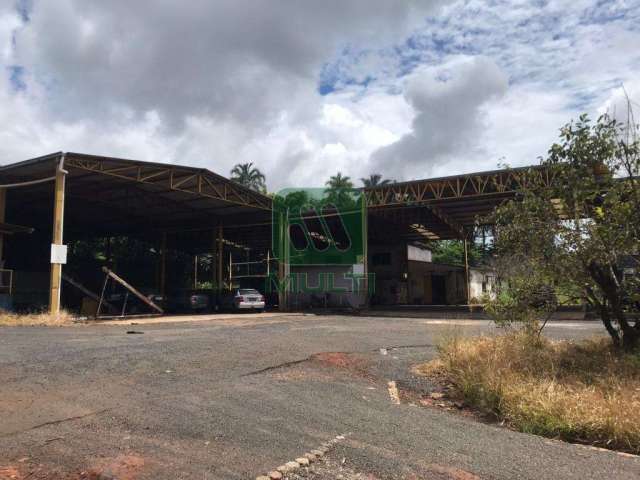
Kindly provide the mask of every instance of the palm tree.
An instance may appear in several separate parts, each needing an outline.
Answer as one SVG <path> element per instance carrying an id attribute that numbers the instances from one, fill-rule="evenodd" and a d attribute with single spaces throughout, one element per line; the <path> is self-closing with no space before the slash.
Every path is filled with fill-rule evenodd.
<path id="1" fill-rule="evenodd" d="M 388 179 L 383 179 L 381 174 L 375 173 L 370 174 L 369 178 L 361 178 L 362 183 L 365 188 L 370 188 L 374 187 L 387 185 L 394 182 Z"/>
<path id="2" fill-rule="evenodd" d="M 339 172 L 335 175 L 330 177 L 326 184 L 329 190 L 340 190 L 351 189 L 353 188 L 353 184 L 349 176 L 343 176 L 341 172 Z"/>
<path id="3" fill-rule="evenodd" d="M 265 183 L 266 179 L 265 175 L 257 168 L 253 167 L 253 163 L 249 162 L 250 163 L 236 164 L 231 171 L 231 180 L 236 182 L 249 188 L 262 193 L 266 193 L 266 187 Z"/>
<path id="4" fill-rule="evenodd" d="M 352 209 L 354 202 L 353 193 L 353 184 L 349 176 L 344 176 L 339 172 L 335 175 L 330 177 L 325 184 L 327 187 L 325 190 L 325 201 L 334 205 L 341 209 Z"/>

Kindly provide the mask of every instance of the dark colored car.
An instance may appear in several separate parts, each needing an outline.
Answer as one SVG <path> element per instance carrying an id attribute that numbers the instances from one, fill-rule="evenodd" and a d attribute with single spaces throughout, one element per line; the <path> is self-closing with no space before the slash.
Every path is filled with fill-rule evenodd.
<path id="1" fill-rule="evenodd" d="M 123 314 L 128 315 L 152 313 L 157 313 L 157 312 L 131 292 L 125 291 L 126 292 L 112 293 L 104 298 L 115 310 L 111 311 L 105 307 L 102 308 L 102 314 L 110 313 L 113 314 Z M 160 294 L 147 291 L 141 292 L 152 302 L 161 308 L 165 309 L 165 298 Z"/>
<path id="2" fill-rule="evenodd" d="M 210 291 L 194 290 L 184 290 L 175 293 L 169 296 L 169 308 L 172 312 L 183 313 L 190 313 L 194 312 L 199 313 L 207 312 L 213 310 L 213 297 Z"/>
<path id="3" fill-rule="evenodd" d="M 248 310 L 262 312 L 265 307 L 265 298 L 257 289 L 235 289 L 233 290 L 222 293 L 220 299 L 220 309 L 225 310 L 235 310 L 233 311 Z"/>

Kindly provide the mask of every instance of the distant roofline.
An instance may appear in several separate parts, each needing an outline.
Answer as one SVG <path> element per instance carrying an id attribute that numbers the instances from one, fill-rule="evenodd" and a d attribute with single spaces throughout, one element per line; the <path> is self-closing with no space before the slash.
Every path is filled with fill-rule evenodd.
<path id="1" fill-rule="evenodd" d="M 519 172 L 534 169 L 534 170 L 545 169 L 544 165 L 536 164 L 538 165 L 532 165 L 516 167 L 507 167 L 500 169 L 489 170 L 477 172 L 470 172 L 438 177 L 413 179 L 400 182 L 395 182 L 385 185 L 378 185 L 374 187 L 363 187 L 362 190 L 374 190 L 384 188 L 391 186 L 401 186 L 426 181 L 433 182 L 450 181 L 455 179 L 473 176 L 486 176 L 509 172 Z"/>
<path id="2" fill-rule="evenodd" d="M 106 159 L 130 163 L 142 164 L 147 166 L 170 167 L 175 167 L 190 170 L 194 172 L 205 172 L 231 182 L 254 193 L 268 197 L 261 193 L 250 189 L 218 173 L 203 167 L 197 167 L 181 164 L 140 160 L 102 155 L 98 155 L 75 152 L 65 152 L 59 151 L 57 152 L 0 166 L 0 172 L 6 171 L 59 158 L 64 153 L 70 156 L 101 159 Z M 544 169 L 543 165 L 538 164 L 516 167 L 507 167 L 500 169 L 488 170 L 476 172 L 469 172 L 438 177 L 419 178 L 400 182 L 393 182 L 393 185 L 401 186 L 411 184 L 417 182 L 431 181 L 435 182 L 444 181 L 450 181 L 457 178 L 461 178 L 471 176 L 478 176 L 493 175 L 505 172 L 516 172 L 534 169 Z M 363 187 L 364 190 L 373 190 L 390 186 Z"/>
<path id="3" fill-rule="evenodd" d="M 229 178 L 205 168 L 172 163 L 154 162 L 117 157 L 81 153 L 77 152 L 65 152 L 60 151 L 49 154 L 0 166 L 0 174 L 14 170 L 54 160 L 58 160 L 63 154 L 68 157 L 89 159 L 104 160 L 127 163 L 144 166 L 149 166 L 163 168 L 169 168 L 174 167 L 178 169 L 189 171 L 193 173 L 204 173 L 216 177 L 222 181 L 233 183 L 236 187 L 244 190 L 248 193 L 261 197 L 266 201 L 271 202 L 271 197 L 257 191 L 251 189 Z"/>

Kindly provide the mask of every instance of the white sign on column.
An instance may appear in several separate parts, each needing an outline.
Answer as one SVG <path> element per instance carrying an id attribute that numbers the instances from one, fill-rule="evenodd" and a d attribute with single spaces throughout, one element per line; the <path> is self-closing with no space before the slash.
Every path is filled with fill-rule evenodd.
<path id="1" fill-rule="evenodd" d="M 67 264 L 67 245 L 51 244 L 51 264 Z"/>

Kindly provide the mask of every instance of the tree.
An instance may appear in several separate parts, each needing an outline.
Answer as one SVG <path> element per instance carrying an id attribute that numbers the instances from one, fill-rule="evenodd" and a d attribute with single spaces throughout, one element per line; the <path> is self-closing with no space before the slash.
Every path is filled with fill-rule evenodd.
<path id="1" fill-rule="evenodd" d="M 325 184 L 328 188 L 328 190 L 347 190 L 353 188 L 353 184 L 349 176 L 343 176 L 341 172 L 338 172 L 337 174 L 330 177 Z"/>
<path id="2" fill-rule="evenodd" d="M 631 123 L 621 124 L 606 115 L 601 116 L 594 125 L 585 114 L 576 122 L 571 122 L 561 129 L 560 142 L 553 145 L 542 165 L 547 171 L 532 170 L 521 178 L 520 200 L 508 202 L 497 209 L 493 217 L 496 226 L 495 251 L 500 260 L 498 267 L 507 293 L 510 285 L 525 285 L 537 291 L 549 291 L 550 286 L 563 298 L 587 302 L 599 315 L 615 345 L 631 349 L 640 344 L 640 279 L 640 185 L 637 178 L 640 171 L 640 143 L 637 138 L 638 126 Z M 508 272 L 514 265 L 518 265 L 517 272 Z"/>
<path id="3" fill-rule="evenodd" d="M 370 188 L 387 185 L 394 182 L 388 179 L 383 179 L 381 174 L 374 173 L 370 174 L 369 178 L 362 178 L 360 179 L 362 183 L 365 188 Z"/>
<path id="4" fill-rule="evenodd" d="M 298 190 L 290 192 L 284 197 L 283 202 L 283 206 L 289 210 L 297 213 L 303 208 L 313 205 L 312 199 L 308 192 L 304 190 Z"/>
<path id="5" fill-rule="evenodd" d="M 462 240 L 440 240 L 431 243 L 430 248 L 432 252 L 432 262 L 453 265 L 465 265 L 464 252 L 464 245 Z M 468 258 L 470 265 L 478 265 L 484 256 L 482 247 L 474 242 L 470 242 L 469 247 Z"/>
<path id="6" fill-rule="evenodd" d="M 325 203 L 334 205 L 344 212 L 350 211 L 354 209 L 356 205 L 356 192 L 354 189 L 353 184 L 349 176 L 344 176 L 339 172 L 335 175 L 330 177 L 328 181 L 325 183 L 326 187 L 324 194 Z"/>
<path id="7" fill-rule="evenodd" d="M 231 180 L 232 180 L 251 189 L 262 193 L 266 193 L 266 183 L 265 185 L 266 177 L 258 168 L 253 167 L 253 163 L 251 163 L 236 164 L 231 171 Z"/>

